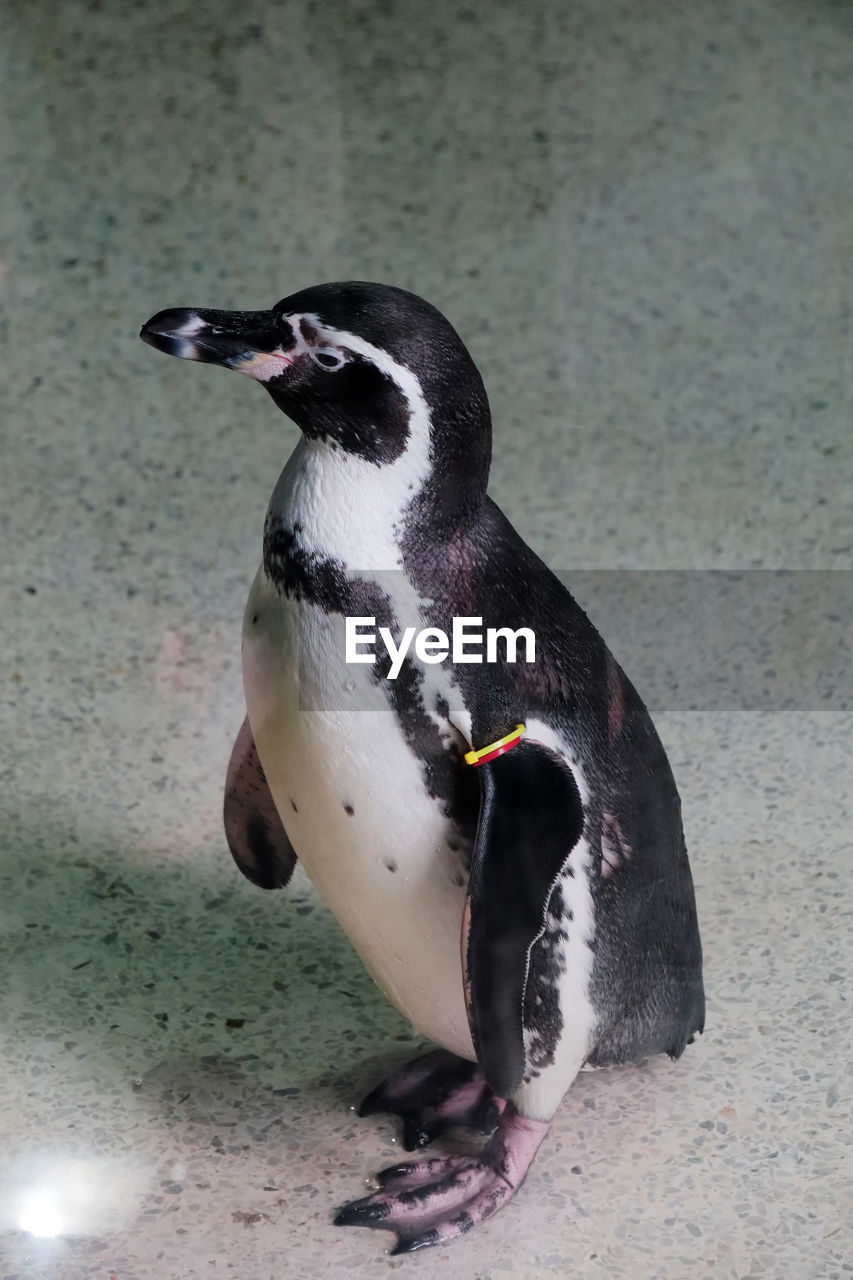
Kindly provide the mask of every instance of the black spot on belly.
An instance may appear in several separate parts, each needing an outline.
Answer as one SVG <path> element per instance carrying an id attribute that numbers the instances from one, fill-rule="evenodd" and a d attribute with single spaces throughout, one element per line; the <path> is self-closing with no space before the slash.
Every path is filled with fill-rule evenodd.
<path id="1" fill-rule="evenodd" d="M 291 797 L 290 804 L 292 809 L 294 813 L 298 813 L 298 809 L 295 802 Z"/>
<path id="2" fill-rule="evenodd" d="M 391 872 L 396 872 L 398 868 L 396 862 L 390 859 L 385 861 L 385 865 L 387 869 Z"/>
<path id="3" fill-rule="evenodd" d="M 446 698 L 439 694 L 436 698 L 435 703 L 435 708 L 437 712 L 442 718 L 447 719 L 449 716 L 449 704 Z"/>
<path id="4" fill-rule="evenodd" d="M 258 613 L 252 616 L 252 625 L 257 624 L 259 617 Z"/>
<path id="5" fill-rule="evenodd" d="M 355 811 L 353 806 L 349 803 L 345 803 L 344 806 L 345 811 L 349 816 L 353 816 Z"/>

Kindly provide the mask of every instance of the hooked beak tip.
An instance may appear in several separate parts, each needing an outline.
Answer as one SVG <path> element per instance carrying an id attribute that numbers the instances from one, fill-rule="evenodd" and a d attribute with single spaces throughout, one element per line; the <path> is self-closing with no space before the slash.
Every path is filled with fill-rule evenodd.
<path id="1" fill-rule="evenodd" d="M 196 343 L 192 340 L 194 335 L 204 328 L 204 322 L 194 311 L 183 309 L 170 309 L 159 312 L 142 326 L 139 336 L 142 340 L 156 349 L 181 358 L 198 359 L 200 354 Z"/>

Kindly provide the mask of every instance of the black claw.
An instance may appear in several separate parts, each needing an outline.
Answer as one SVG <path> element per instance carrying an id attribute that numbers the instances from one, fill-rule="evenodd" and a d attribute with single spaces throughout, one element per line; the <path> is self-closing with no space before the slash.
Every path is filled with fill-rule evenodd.
<path id="1" fill-rule="evenodd" d="M 391 1210 L 388 1202 L 370 1203 L 358 1201 L 345 1206 L 335 1217 L 333 1225 L 340 1226 L 372 1226 L 384 1220 Z"/>
<path id="2" fill-rule="evenodd" d="M 382 1188 L 390 1181 L 397 1178 L 408 1176 L 411 1172 L 412 1166 L 404 1163 L 393 1166 L 387 1167 L 375 1175 L 376 1180 Z"/>
<path id="3" fill-rule="evenodd" d="M 396 1256 L 436 1245 L 439 1241 L 439 1232 L 434 1228 L 418 1236 L 398 1237 L 398 1243 L 391 1252 L 390 1256 Z"/>
<path id="4" fill-rule="evenodd" d="M 428 1125 L 417 1117 L 417 1115 L 404 1115 L 403 1144 L 405 1150 L 410 1151 L 423 1148 L 429 1144 L 437 1131 L 437 1127 Z"/>
<path id="5" fill-rule="evenodd" d="M 364 1117 L 388 1110 L 387 1104 L 384 1100 L 384 1086 L 380 1085 L 369 1093 L 362 1101 L 356 1110 L 359 1117 Z"/>

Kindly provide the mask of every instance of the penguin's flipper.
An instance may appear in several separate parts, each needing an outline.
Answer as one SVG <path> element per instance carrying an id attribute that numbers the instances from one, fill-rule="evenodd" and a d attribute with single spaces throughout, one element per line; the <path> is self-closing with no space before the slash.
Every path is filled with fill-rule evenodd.
<path id="1" fill-rule="evenodd" d="M 482 791 L 480 818 L 472 859 L 468 894 L 463 921 L 463 952 L 467 1009 L 474 1047 L 488 1083 L 499 1097 L 510 1099 L 522 1082 L 526 1065 L 523 1018 L 523 1002 L 531 948 L 544 930 L 550 896 L 571 852 L 583 833 L 583 804 L 574 776 L 559 756 L 526 738 L 509 752 L 479 767 Z"/>
<path id="2" fill-rule="evenodd" d="M 283 888 L 291 878 L 297 859 L 270 792 L 247 717 L 244 721 L 235 741 L 227 772 L 224 796 L 224 822 L 226 837 L 235 862 L 246 877 L 263 889 Z"/>

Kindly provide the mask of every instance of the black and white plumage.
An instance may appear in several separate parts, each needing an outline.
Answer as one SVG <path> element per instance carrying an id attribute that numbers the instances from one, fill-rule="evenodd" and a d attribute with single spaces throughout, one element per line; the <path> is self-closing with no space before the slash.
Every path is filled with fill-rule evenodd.
<path id="1" fill-rule="evenodd" d="M 490 409 L 479 374 L 454 329 L 429 303 L 399 289 L 354 282 L 310 287 L 265 312 L 165 311 L 147 323 L 141 337 L 170 354 L 230 366 L 260 381 L 303 433 L 274 490 L 264 528 L 263 557 L 245 612 L 243 664 L 248 716 L 235 745 L 226 786 L 225 822 L 231 850 L 247 876 L 266 888 L 286 884 L 297 856 L 380 986 L 417 1029 L 443 1048 L 374 1091 L 362 1106 L 401 1113 L 409 1146 L 421 1145 L 450 1123 L 496 1130 L 480 1157 L 440 1157 L 384 1171 L 379 1192 L 344 1209 L 337 1221 L 394 1228 L 401 1251 L 447 1240 L 495 1211 L 517 1188 L 562 1096 L 582 1067 L 631 1062 L 662 1051 L 676 1058 L 704 1023 L 701 950 L 677 791 L 663 747 L 641 700 L 582 610 L 486 495 L 491 443 Z M 532 628 L 537 638 L 535 663 L 427 664 L 409 653 L 396 680 L 385 680 L 389 664 L 344 665 L 344 617 L 371 616 L 398 636 L 407 624 L 451 631 L 453 617 L 482 617 L 484 627 Z M 479 770 L 465 765 L 462 754 L 500 738 L 520 720 L 528 727 L 520 746 Z"/>

